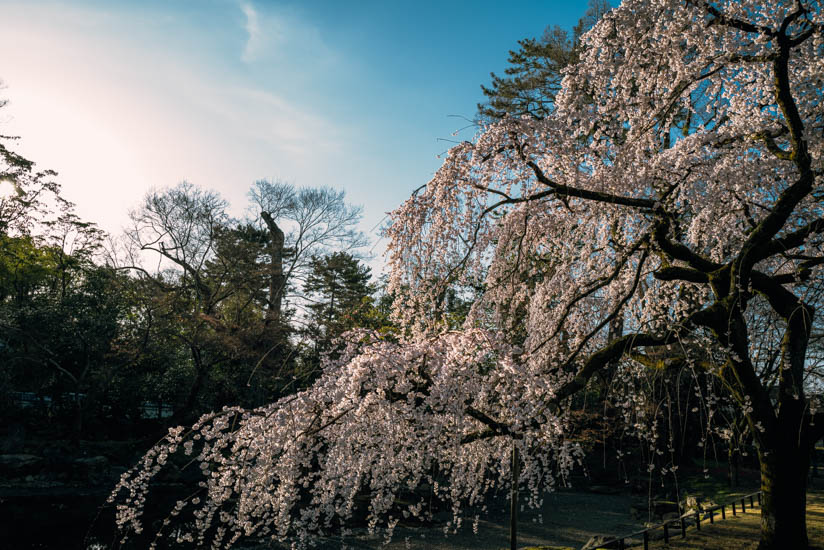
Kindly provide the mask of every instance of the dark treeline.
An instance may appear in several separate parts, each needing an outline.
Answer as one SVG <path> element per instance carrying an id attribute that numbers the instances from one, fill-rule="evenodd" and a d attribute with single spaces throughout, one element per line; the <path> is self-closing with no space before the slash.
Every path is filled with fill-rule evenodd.
<path id="1" fill-rule="evenodd" d="M 319 370 L 323 354 L 334 352 L 334 339 L 345 331 L 359 326 L 380 329 L 388 326 L 386 302 L 357 253 L 367 242 L 357 228 L 362 210 L 346 203 L 344 193 L 327 188 L 308 189 L 260 180 L 251 187 L 249 215 L 237 220 L 227 213 L 228 204 L 217 194 L 187 183 L 149 192 L 130 213 L 124 234 L 107 236 L 92 223 L 79 219 L 61 193 L 53 172 L 42 171 L 3 144 L 0 174 L 4 193 L 0 201 L 0 416 L 32 433 L 64 439 L 121 439 L 157 433 L 167 425 L 191 422 L 201 414 L 226 406 L 255 407 L 307 386 Z"/>
<path id="2" fill-rule="evenodd" d="M 151 191 L 125 215 L 125 230 L 112 236 L 75 214 L 74 205 L 62 197 L 58 175 L 15 153 L 14 138 L 0 136 L 0 518 L 0 539 L 15 548 L 86 548 L 113 539 L 113 509 L 105 501 L 120 475 L 132 466 L 172 426 L 192 424 L 203 414 L 231 405 L 252 409 L 308 387 L 320 373 L 326 356 L 335 357 L 339 337 L 349 329 L 368 328 L 391 334 L 388 297 L 363 260 L 366 237 L 358 229 L 362 209 L 346 202 L 344 192 L 328 188 L 300 188 L 283 182 L 257 181 L 250 188 L 245 216 L 232 217 L 228 203 L 216 193 L 187 182 Z M 173 486 L 164 499 L 188 489 L 196 479 L 187 470 L 169 479 Z"/>

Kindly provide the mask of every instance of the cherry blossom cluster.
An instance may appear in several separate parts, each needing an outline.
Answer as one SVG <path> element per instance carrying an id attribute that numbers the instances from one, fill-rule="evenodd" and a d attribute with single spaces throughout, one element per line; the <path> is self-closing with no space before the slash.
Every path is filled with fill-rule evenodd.
<path id="1" fill-rule="evenodd" d="M 328 364 L 322 377 L 312 388 L 263 408 L 249 411 L 231 408 L 204 417 L 187 431 L 177 427 L 120 481 L 110 500 L 117 502 L 118 522 L 125 532 L 141 533 L 147 495 L 153 480 L 174 455 L 186 455 L 203 476 L 197 491 L 177 503 L 154 540 L 165 537 L 222 547 L 248 536 L 293 540 L 299 548 L 322 534 L 344 531 L 359 505 L 367 506 L 366 520 L 371 531 L 384 530 L 389 534 L 400 519 L 427 516 L 432 495 L 450 504 L 453 514 L 447 530 L 459 528 L 465 506 L 482 507 L 485 494 L 491 489 L 504 487 L 510 476 L 512 445 L 518 445 L 525 459 L 519 476 L 533 504 L 539 504 L 542 491 L 554 484 L 557 474 L 567 474 L 580 457 L 577 445 L 564 441 L 563 417 L 536 408 L 547 399 L 539 385 L 520 369 L 513 349 L 499 343 L 501 339 L 486 331 L 470 330 L 402 344 L 377 341 L 351 346 L 342 359 Z M 491 437 L 484 423 L 467 414 L 468 409 L 483 411 L 518 434 L 514 437 Z M 182 527 L 168 527 L 184 514 L 192 519 Z M 527 431 L 524 426 L 541 417 L 541 426 Z M 426 494 L 417 490 L 424 485 L 430 488 Z M 406 504 L 397 504 L 404 495 Z"/>

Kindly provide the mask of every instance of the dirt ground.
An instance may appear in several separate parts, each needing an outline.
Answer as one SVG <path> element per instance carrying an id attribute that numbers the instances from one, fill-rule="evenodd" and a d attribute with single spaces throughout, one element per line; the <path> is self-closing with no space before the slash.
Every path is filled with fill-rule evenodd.
<path id="1" fill-rule="evenodd" d="M 650 549 L 687 550 L 755 550 L 758 545 L 760 526 L 760 508 L 749 509 L 745 514 L 739 513 L 736 517 L 732 517 L 728 514 L 726 520 L 709 525 L 705 521 L 699 533 L 694 527 L 688 530 L 686 539 L 681 539 L 680 535 L 675 537 L 667 545 L 660 541 L 650 544 Z M 807 530 L 811 549 L 819 550 L 824 549 L 824 492 L 808 493 L 807 504 Z"/>

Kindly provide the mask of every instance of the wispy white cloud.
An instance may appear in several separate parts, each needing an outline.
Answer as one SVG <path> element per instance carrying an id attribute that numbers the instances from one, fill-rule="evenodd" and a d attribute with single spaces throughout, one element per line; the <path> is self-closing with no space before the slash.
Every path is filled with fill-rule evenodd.
<path id="1" fill-rule="evenodd" d="M 267 5 L 256 6 L 249 0 L 238 0 L 238 5 L 243 15 L 242 27 L 245 34 L 240 60 L 247 65 L 265 62 L 268 68 L 274 64 L 281 68 L 293 69 L 298 67 L 305 71 L 322 66 L 326 67 L 343 62 L 339 55 L 326 43 L 319 28 L 308 21 L 296 10 L 281 6 Z"/>
<path id="2" fill-rule="evenodd" d="M 348 131 L 329 120 L 286 100 L 279 96 L 261 89 L 235 87 L 230 92 L 236 99 L 236 104 L 246 104 L 250 107 L 244 112 L 249 118 L 247 126 L 255 137 L 266 142 L 273 148 L 295 155 L 299 155 L 307 158 L 321 154 L 340 153 L 342 146 L 343 135 Z"/>
<path id="3" fill-rule="evenodd" d="M 208 118 L 215 124 L 229 131 L 235 138 L 259 143 L 267 149 L 273 157 L 290 158 L 294 161 L 306 160 L 314 156 L 340 153 L 348 130 L 330 120 L 276 94 L 259 88 L 241 85 L 228 85 L 206 80 L 196 80 L 184 84 L 192 93 L 196 105 L 209 114 Z"/>
<path id="4" fill-rule="evenodd" d="M 260 24 L 260 19 L 257 11 L 251 3 L 247 2 L 241 2 L 240 7 L 246 19 L 245 21 L 244 28 L 248 36 L 244 48 L 241 58 L 243 62 L 249 63 L 255 59 L 259 52 L 262 46 L 262 34 Z"/>

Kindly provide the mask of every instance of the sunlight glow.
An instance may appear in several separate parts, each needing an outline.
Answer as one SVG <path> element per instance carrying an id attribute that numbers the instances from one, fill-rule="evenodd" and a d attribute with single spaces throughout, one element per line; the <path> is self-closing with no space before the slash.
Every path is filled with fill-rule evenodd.
<path id="1" fill-rule="evenodd" d="M 4 199 L 9 198 L 18 193 L 17 187 L 12 180 L 3 177 L 0 181 L 0 199 Z"/>

